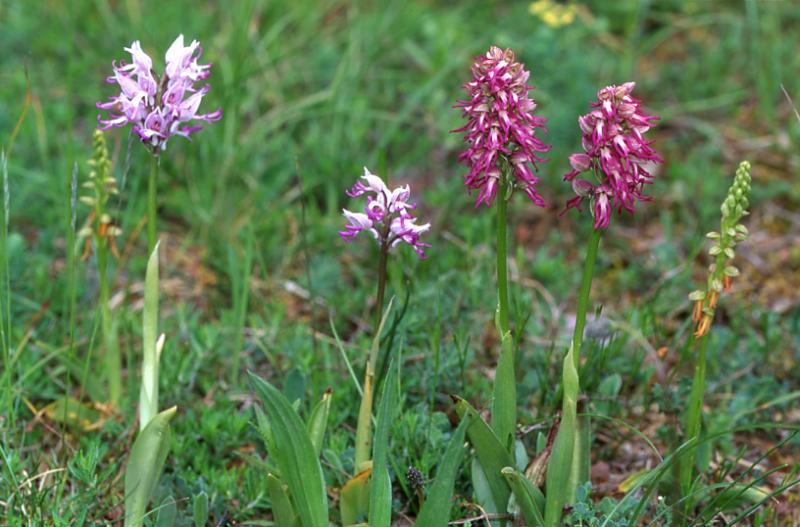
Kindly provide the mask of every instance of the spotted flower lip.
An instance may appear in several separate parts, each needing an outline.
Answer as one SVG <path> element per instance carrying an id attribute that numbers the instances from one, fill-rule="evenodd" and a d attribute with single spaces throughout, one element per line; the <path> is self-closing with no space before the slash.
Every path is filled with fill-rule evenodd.
<path id="1" fill-rule="evenodd" d="M 338 233 L 343 240 L 350 242 L 362 231 L 368 231 L 381 246 L 391 249 L 403 242 L 411 246 L 422 259 L 426 258 L 425 249 L 432 246 L 420 241 L 420 236 L 430 229 L 430 223 L 418 225 L 411 213 L 417 206 L 409 201 L 411 188 L 407 185 L 390 190 L 381 178 L 373 174 L 364 166 L 364 174 L 345 194 L 354 198 L 367 195 L 367 202 L 363 212 L 353 212 L 343 208 L 343 214 L 348 222 L 343 230 Z"/>
<path id="2" fill-rule="evenodd" d="M 582 132 L 582 145 L 584 152 L 572 154 L 569 159 L 571 171 L 564 175 L 564 179 L 572 183 L 576 196 L 567 202 L 565 211 L 571 208 L 579 209 L 584 200 L 589 200 L 594 218 L 594 229 L 607 228 L 610 224 L 611 212 L 614 208 L 620 213 L 624 210 L 634 214 L 636 201 L 651 201 L 651 197 L 644 195 L 644 187 L 653 182 L 652 167 L 664 161 L 651 146 L 653 141 L 645 140 L 644 134 L 654 127 L 660 118 L 643 112 L 641 101 L 631 96 L 635 83 L 627 82 L 621 85 L 604 87 L 597 93 L 597 101 L 591 103 L 591 111 L 577 119 Z M 583 173 L 593 173 L 595 182 L 577 177 Z"/>
<path id="3" fill-rule="evenodd" d="M 452 132 L 463 132 L 467 149 L 458 157 L 469 169 L 464 182 L 470 191 L 477 190 L 476 206 L 483 204 L 490 206 L 494 202 L 503 172 L 507 171 L 513 174 L 515 183 L 536 205 L 545 206 L 545 202 L 535 188 L 539 180 L 536 176 L 537 164 L 546 161 L 539 154 L 549 151 L 550 147 L 535 136 L 537 129 L 546 132 L 545 119 L 533 114 L 537 103 L 527 95 L 533 88 L 527 84 L 530 74 L 516 58 L 512 50 L 492 46 L 484 55 L 477 57 L 471 69 L 473 78 L 463 86 L 467 92 L 467 99 L 457 101 L 456 108 L 460 108 L 467 121 L 466 125 Z"/>
<path id="4" fill-rule="evenodd" d="M 96 103 L 97 108 L 107 111 L 107 116 L 98 115 L 98 128 L 103 131 L 113 127 L 123 127 L 131 124 L 142 142 L 150 147 L 154 154 L 165 149 L 169 138 L 175 135 L 187 137 L 203 128 L 195 121 L 215 122 L 221 118 L 221 110 L 201 114 L 199 108 L 203 98 L 211 88 L 208 84 L 197 88 L 196 83 L 206 79 L 210 74 L 211 65 L 202 65 L 198 63 L 203 51 L 198 41 L 193 40 L 188 46 L 184 44 L 184 35 L 179 35 L 165 53 L 166 68 L 160 80 L 154 72 L 152 58 L 143 50 L 139 41 L 135 41 L 128 47 L 124 48 L 131 56 L 131 63 L 123 61 L 113 63 L 113 75 L 107 78 L 107 82 L 118 86 L 121 92 L 106 102 Z"/>

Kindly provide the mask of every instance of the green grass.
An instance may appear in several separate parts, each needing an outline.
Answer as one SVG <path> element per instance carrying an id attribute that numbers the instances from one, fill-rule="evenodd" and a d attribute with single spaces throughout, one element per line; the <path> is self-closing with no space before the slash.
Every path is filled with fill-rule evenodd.
<path id="1" fill-rule="evenodd" d="M 82 240 L 72 240 L 71 168 L 77 162 L 79 187 L 87 176 L 97 102 L 112 93 L 103 80 L 134 38 L 155 54 L 181 33 L 200 40 L 214 69 L 204 108 L 223 108 L 224 118 L 186 141 L 173 138 L 161 164 L 158 207 L 163 251 L 160 329 L 169 335 L 161 361 L 161 406 L 178 406 L 167 465 L 153 504 L 171 495 L 188 519 L 195 494 L 207 492 L 211 521 L 263 525 L 270 519 L 263 444 L 253 421 L 254 396 L 243 373 L 249 368 L 298 399 L 304 416 L 331 386 L 333 401 L 322 464 L 333 492 L 352 475 L 357 392 L 331 333 L 331 320 L 360 379 L 370 340 L 377 248 L 364 239 L 348 247 L 337 237 L 346 190 L 366 166 L 378 174 L 412 185 L 421 216 L 432 222 L 430 259 L 421 262 L 409 250 L 393 253 L 387 292 L 406 307 L 391 344 L 403 348 L 401 400 L 390 443 L 395 518 L 417 513 L 417 500 L 403 478 L 410 465 L 431 480 L 458 421 L 448 394 L 460 394 L 477 406 L 489 408 L 495 357 L 493 211 L 475 210 L 460 181 L 465 169 L 458 165 L 460 114 L 453 107 L 473 57 L 492 44 L 513 47 L 530 70 L 540 114 L 549 118 L 550 161 L 542 166 L 542 192 L 552 207 L 542 211 L 517 198 L 510 205 L 512 323 L 524 327 L 517 366 L 520 421 L 534 430 L 522 437 L 532 455 L 560 405 L 560 363 L 571 330 L 588 223 L 575 214 L 557 215 L 571 191 L 560 179 L 580 141 L 576 120 L 601 86 L 634 79 L 647 107 L 664 118 L 654 134 L 665 164 L 636 218 L 616 218 L 599 254 L 589 314 L 601 305 L 611 339 L 586 339 L 580 385 L 597 413 L 627 421 L 666 451 L 673 414 L 689 393 L 689 293 L 704 279 L 706 232 L 718 225 L 720 204 L 739 159 L 751 160 L 754 174 L 750 240 L 741 246 L 743 276 L 724 301 L 708 349 L 707 426 L 711 433 L 767 421 L 797 422 L 798 400 L 779 398 L 800 390 L 797 228 L 800 193 L 796 170 L 800 129 L 779 87 L 800 98 L 799 8 L 790 2 L 585 2 L 590 17 L 563 28 L 550 28 L 528 12 L 526 3 L 449 2 L 241 1 L 222 8 L 217 3 L 83 0 L 68 2 L 14 0 L 0 4 L 0 141 L 7 152 L 10 220 L 0 248 L 8 263 L 9 291 L 0 283 L 4 362 L 0 403 L 0 525 L 98 525 L 121 519 L 122 471 L 135 428 L 146 233 L 135 229 L 146 214 L 148 153 L 122 129 L 107 134 L 121 196 L 111 204 L 124 259 L 111 262 L 113 313 L 125 366 L 120 413 L 92 432 L 34 412 L 65 395 L 90 400 L 93 378 L 81 374 L 102 349 L 95 259 L 81 260 Z M 626 428 L 599 420 L 592 462 L 613 462 L 609 482 L 594 485 L 597 496 L 611 494 L 619 480 L 644 467 L 644 442 Z M 785 436 L 784 431 L 725 434 L 713 442 L 714 462 L 722 466 L 741 454 L 748 462 Z M 467 459 L 457 481 L 453 518 L 474 515 Z M 796 463 L 800 442 L 795 437 L 762 463 L 762 472 L 782 461 Z M 30 86 L 31 106 L 11 146 L 12 131 L 25 107 L 26 85 Z M 77 204 L 78 231 L 90 208 Z M 783 500 L 791 510 L 799 501 L 791 491 Z M 726 473 L 721 467 L 707 476 L 712 482 Z M 672 382 L 661 387 L 659 370 Z"/>

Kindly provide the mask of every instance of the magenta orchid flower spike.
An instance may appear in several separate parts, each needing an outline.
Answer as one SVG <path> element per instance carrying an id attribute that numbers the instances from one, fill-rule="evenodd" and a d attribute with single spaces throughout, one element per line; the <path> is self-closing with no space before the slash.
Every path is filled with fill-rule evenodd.
<path id="1" fill-rule="evenodd" d="M 192 121 L 216 122 L 221 118 L 221 109 L 208 113 L 198 113 L 203 98 L 210 88 L 207 84 L 197 88 L 195 84 L 206 79 L 210 74 L 211 65 L 198 64 L 202 51 L 199 42 L 195 40 L 188 46 L 184 46 L 184 37 L 180 34 L 165 53 L 166 68 L 162 77 L 158 78 L 153 70 L 153 60 L 142 49 L 139 41 L 135 41 L 125 50 L 131 54 L 132 63 L 121 62 L 113 64 L 114 75 L 107 79 L 108 84 L 117 84 L 121 91 L 104 103 L 97 103 L 97 108 L 108 111 L 107 119 L 98 114 L 99 129 L 104 130 L 114 127 L 123 127 L 130 124 L 143 143 L 149 146 L 155 154 L 165 149 L 169 138 L 175 135 L 186 137 L 202 128 L 199 124 L 191 124 Z"/>
<path id="2" fill-rule="evenodd" d="M 537 104 L 527 95 L 532 88 L 527 83 L 530 74 L 521 63 L 516 61 L 514 52 L 510 49 L 505 50 L 492 46 L 486 54 L 478 57 L 472 67 L 473 79 L 464 85 L 469 99 L 458 101 L 455 107 L 462 109 L 463 114 L 468 120 L 467 125 L 452 132 L 464 132 L 464 142 L 469 146 L 458 158 L 470 168 L 464 183 L 471 190 L 478 190 L 476 206 L 484 204 L 490 207 L 496 196 L 503 170 L 513 173 L 517 184 L 536 205 L 545 206 L 545 202 L 536 190 L 535 186 L 539 180 L 535 175 L 537 163 L 545 161 L 539 154 L 549 151 L 550 147 L 535 136 L 537 127 L 546 133 L 545 119 L 533 114 Z"/>
<path id="3" fill-rule="evenodd" d="M 610 86 L 602 89 L 597 93 L 598 101 L 591 103 L 592 111 L 578 118 L 582 133 L 582 145 L 585 153 L 576 153 L 569 157 L 572 170 L 565 175 L 564 179 L 571 182 L 577 196 L 568 201 L 565 210 L 573 207 L 579 209 L 583 200 L 589 199 L 594 219 L 594 229 L 609 227 L 612 209 L 634 213 L 636 201 L 651 201 L 650 197 L 643 194 L 645 184 L 652 184 L 653 176 L 650 172 L 652 166 L 664 162 L 651 145 L 653 141 L 646 141 L 643 135 L 655 125 L 660 118 L 643 112 L 640 101 L 630 96 L 636 83 L 628 82 L 619 86 Z M 581 173 L 593 171 L 596 181 L 577 178 Z"/>
<path id="4" fill-rule="evenodd" d="M 386 185 L 381 178 L 373 174 L 365 166 L 364 174 L 347 193 L 350 197 L 358 197 L 367 194 L 367 202 L 363 212 L 353 212 L 343 208 L 343 214 L 349 222 L 339 234 L 345 241 L 350 242 L 362 231 L 368 231 L 383 248 L 392 249 L 402 242 L 410 244 L 421 258 L 425 258 L 425 249 L 431 246 L 420 241 L 420 236 L 430 229 L 430 224 L 418 225 L 410 212 L 417 207 L 409 201 L 410 189 L 408 185 L 391 190 Z"/>

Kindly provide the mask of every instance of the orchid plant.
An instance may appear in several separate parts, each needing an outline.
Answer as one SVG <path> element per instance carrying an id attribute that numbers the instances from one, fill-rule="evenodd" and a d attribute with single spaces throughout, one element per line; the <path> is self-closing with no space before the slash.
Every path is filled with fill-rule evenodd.
<path id="1" fill-rule="evenodd" d="M 472 79 L 464 85 L 468 97 L 456 103 L 468 123 L 453 132 L 462 133 L 466 148 L 459 158 L 469 168 L 463 184 L 471 191 L 477 191 L 476 206 L 496 204 L 496 255 L 498 300 L 496 321 L 501 342 L 501 348 L 495 376 L 490 431 L 508 455 L 513 456 L 516 421 L 516 386 L 515 357 L 509 317 L 510 310 L 507 263 L 507 208 L 514 190 L 521 190 L 534 205 L 544 207 L 545 202 L 536 189 L 539 179 L 536 174 L 539 164 L 546 160 L 540 156 L 551 149 L 535 134 L 546 131 L 545 119 L 534 114 L 537 104 L 528 94 L 533 88 L 528 83 L 530 74 L 517 59 L 513 50 L 492 46 L 485 54 L 477 57 L 471 69 Z M 503 477 L 491 467 L 489 459 L 478 452 L 479 465 L 473 465 L 473 477 L 495 479 L 492 495 L 480 498 L 493 512 L 504 512 L 509 496 L 505 481 L 496 482 Z M 476 448 L 487 449 L 476 439 L 476 429 L 482 424 L 473 424 L 469 431 L 470 439 Z"/>
<path id="2" fill-rule="evenodd" d="M 356 432 L 355 460 L 355 473 L 343 492 L 355 495 L 361 494 L 362 498 L 342 499 L 345 526 L 367 512 L 364 506 L 367 500 L 362 497 L 369 494 L 365 476 L 372 472 L 371 447 L 372 410 L 376 381 L 376 372 L 381 332 L 386 316 L 383 309 L 387 273 L 388 255 L 395 248 L 402 244 L 409 245 L 421 259 L 426 257 L 425 250 L 431 246 L 421 241 L 420 237 L 430 229 L 430 223 L 418 224 L 412 213 L 417 207 L 410 199 L 410 188 L 407 184 L 391 190 L 381 178 L 373 174 L 365 166 L 363 175 L 346 194 L 352 198 L 366 197 L 363 212 L 354 212 L 343 208 L 343 214 L 348 222 L 339 234 L 344 241 L 351 242 L 360 233 L 365 231 L 371 234 L 379 245 L 378 275 L 373 332 L 373 342 L 367 360 Z M 362 504 L 348 510 L 348 503 Z"/>
<path id="3" fill-rule="evenodd" d="M 106 383 L 108 390 L 108 402 L 113 406 L 118 406 L 122 392 L 121 360 L 110 307 L 109 255 L 118 256 L 115 240 L 122 230 L 114 224 L 108 209 L 108 203 L 111 197 L 118 194 L 116 180 L 112 172 L 112 164 L 108 154 L 104 132 L 95 129 L 93 137 L 93 155 L 89 162 L 90 170 L 87 180 L 83 187 L 92 190 L 90 194 L 81 196 L 80 201 L 93 209 L 87 219 L 87 224 L 78 234 L 86 239 L 84 257 L 88 257 L 94 246 L 99 288 L 98 303 L 100 307 L 102 340 L 105 348 L 104 353 Z"/>
<path id="4" fill-rule="evenodd" d="M 706 354 L 710 330 L 716 311 L 720 296 L 731 288 L 732 280 L 740 274 L 739 270 L 731 263 L 735 256 L 735 248 L 738 243 L 745 240 L 748 234 L 747 228 L 740 222 L 748 213 L 751 176 L 750 162 L 742 161 L 737 170 L 733 182 L 721 207 L 721 217 L 720 230 L 709 232 L 706 236 L 714 242 L 708 252 L 714 261 L 709 265 L 706 287 L 692 292 L 688 297 L 694 304 L 692 319 L 695 324 L 694 339 L 695 356 L 693 381 L 687 408 L 685 413 L 683 435 L 685 440 L 695 447 L 699 440 L 702 427 L 702 412 L 705 389 L 706 363 Z M 693 447 L 680 458 L 678 476 L 681 495 L 691 495 L 694 472 L 696 451 Z"/>
<path id="5" fill-rule="evenodd" d="M 580 288 L 575 326 L 570 346 L 564 358 L 562 377 L 563 392 L 561 422 L 553 445 L 547 472 L 546 490 L 547 497 L 545 525 L 554 527 L 560 524 L 563 506 L 572 501 L 579 486 L 589 480 L 589 453 L 591 438 L 589 418 L 578 418 L 579 372 L 581 350 L 591 287 L 602 232 L 610 226 L 612 208 L 634 214 L 636 201 L 651 201 L 643 192 L 644 186 L 653 183 L 652 166 L 663 162 L 644 135 L 660 119 L 643 111 L 641 101 L 630 96 L 636 83 L 628 82 L 618 86 L 609 86 L 597 91 L 597 101 L 591 103 L 592 111 L 578 118 L 584 152 L 570 155 L 571 170 L 563 178 L 571 182 L 577 196 L 568 201 L 565 211 L 571 208 L 580 209 L 582 202 L 588 199 L 594 220 L 592 235 L 589 242 Z M 585 173 L 593 176 L 591 180 L 576 177 Z"/>

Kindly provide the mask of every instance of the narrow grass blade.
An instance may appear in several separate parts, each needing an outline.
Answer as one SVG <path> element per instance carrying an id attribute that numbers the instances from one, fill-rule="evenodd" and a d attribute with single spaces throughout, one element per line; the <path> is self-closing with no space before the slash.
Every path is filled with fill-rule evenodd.
<path id="1" fill-rule="evenodd" d="M 329 388 L 325 392 L 321 401 L 316 405 L 311 414 L 306 425 L 310 439 L 314 447 L 317 457 L 321 453 L 331 405 L 332 392 Z"/>
<path id="2" fill-rule="evenodd" d="M 328 527 L 328 509 L 325 485 L 322 471 L 317 454 L 302 421 L 283 394 L 270 384 L 253 374 L 249 373 L 252 385 L 261 399 L 266 411 L 275 447 L 275 461 L 294 501 L 301 524 L 305 527 Z"/>
<path id="3" fill-rule="evenodd" d="M 271 500 L 272 506 L 272 512 L 275 525 L 280 526 L 292 527 L 297 525 L 297 515 L 291 503 L 288 492 L 288 488 L 279 478 L 272 474 L 268 474 L 267 479 L 267 485 Z"/>
<path id="4" fill-rule="evenodd" d="M 575 453 L 577 417 L 577 400 L 579 388 L 579 380 L 573 357 L 575 347 L 571 346 L 563 361 L 563 372 L 562 376 L 563 388 L 562 417 L 548 465 L 546 480 L 546 492 L 545 523 L 546 527 L 558 527 L 561 523 L 562 510 L 565 505 L 574 498 L 575 486 L 573 467 L 573 460 Z"/>
<path id="5" fill-rule="evenodd" d="M 494 385 L 494 395 L 492 403 L 492 417 L 491 422 L 492 428 L 502 444 L 509 452 L 513 451 L 514 433 L 516 422 L 516 382 L 514 370 L 514 359 L 513 342 L 510 332 L 502 336 L 501 351 L 496 372 L 496 379 Z"/>
<path id="6" fill-rule="evenodd" d="M 389 366 L 387 380 L 384 384 L 379 407 L 373 451 L 373 469 L 370 494 L 369 523 L 370 527 L 389 527 L 391 520 L 392 499 L 391 481 L 388 470 L 388 452 L 389 436 L 394 420 L 398 383 L 397 361 L 392 360 Z"/>
<path id="7" fill-rule="evenodd" d="M 465 452 L 465 435 L 472 418 L 466 415 L 461 421 L 450 439 L 448 446 L 437 470 L 436 478 L 432 486 L 416 520 L 417 525 L 429 527 L 446 527 L 449 521 L 455 480 L 458 474 L 458 470 L 463 460 Z"/>
<path id="8" fill-rule="evenodd" d="M 170 422 L 176 413 L 176 407 L 172 407 L 156 415 L 150 422 L 139 434 L 132 447 L 125 473 L 125 527 L 140 527 L 143 523 L 147 505 L 158 482 L 168 452 L 170 439 Z"/>
<path id="9" fill-rule="evenodd" d="M 525 477 L 512 467 L 504 467 L 501 472 L 506 479 L 511 488 L 524 520 L 527 527 L 544 527 L 544 519 L 541 511 L 544 507 L 545 503 L 545 498 L 541 491 L 536 487 Z"/>
<path id="10" fill-rule="evenodd" d="M 475 449 L 480 464 L 484 471 L 496 505 L 501 510 L 496 512 L 504 512 L 510 496 L 510 490 L 505 478 L 501 475 L 501 471 L 504 467 L 515 466 L 514 460 L 494 432 L 479 415 L 476 410 L 463 399 L 456 397 L 456 411 L 463 420 L 466 416 L 471 420 L 467 430 L 467 434 L 471 443 Z"/>

